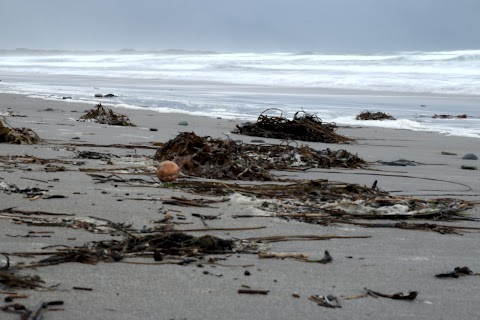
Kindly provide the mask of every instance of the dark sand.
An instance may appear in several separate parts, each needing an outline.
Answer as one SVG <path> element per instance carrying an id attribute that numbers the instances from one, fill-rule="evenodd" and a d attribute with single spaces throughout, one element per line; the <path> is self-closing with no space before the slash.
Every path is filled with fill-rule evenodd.
<path id="1" fill-rule="evenodd" d="M 159 201 L 124 200 L 128 198 L 164 198 L 182 193 L 163 188 L 115 187 L 113 183 L 95 184 L 92 178 L 72 163 L 64 164 L 68 171 L 46 173 L 43 164 L 12 164 L 1 162 L 0 181 L 22 187 L 37 187 L 48 190 L 49 195 L 62 195 L 68 198 L 28 200 L 21 194 L 0 192 L 0 209 L 14 207 L 19 210 L 37 210 L 61 213 L 74 213 L 76 217 L 96 216 L 118 222 L 128 222 L 139 228 L 161 218 L 160 208 L 178 210 L 192 223 L 177 228 L 205 228 L 198 218 L 192 217 L 190 213 L 221 214 L 221 219 L 208 221 L 209 228 L 267 226 L 262 230 L 208 232 L 224 238 L 241 238 L 276 235 L 323 235 L 372 236 L 366 239 L 339 239 L 327 241 L 284 242 L 272 244 L 271 252 L 302 253 L 319 260 L 327 249 L 334 259 L 333 263 L 323 265 L 290 260 L 259 259 L 256 255 L 233 255 L 221 263 L 232 265 L 254 265 L 248 268 L 215 266 L 139 265 L 120 263 L 101 263 L 94 265 L 71 263 L 20 271 L 23 274 L 39 275 L 48 285 L 59 284 L 53 291 L 15 290 L 30 296 L 16 301 L 32 308 L 40 301 L 64 300 L 64 311 L 46 311 L 45 319 L 451 319 L 477 319 L 480 312 L 480 277 L 472 276 L 455 279 L 437 279 L 435 274 L 448 272 L 459 266 L 467 266 L 475 272 L 480 272 L 478 232 L 456 235 L 396 229 L 364 228 L 350 225 L 322 226 L 283 220 L 278 218 L 232 219 L 231 215 L 259 213 L 256 202 L 242 196 L 233 196 L 230 201 L 213 208 L 186 208 L 164 205 Z M 395 194 L 419 197 L 455 197 L 472 201 L 480 201 L 480 171 L 461 170 L 462 164 L 480 167 L 479 161 L 461 160 L 461 156 L 470 152 L 480 155 L 480 140 L 472 138 L 451 137 L 428 133 L 370 128 L 349 127 L 339 129 L 339 133 L 358 139 L 356 144 L 344 145 L 308 144 L 315 148 L 347 149 L 369 161 L 406 159 L 422 163 L 418 166 L 396 167 L 373 164 L 372 168 L 385 171 L 359 170 L 311 170 L 307 173 L 281 173 L 308 179 L 326 179 L 370 186 L 376 179 L 380 188 Z M 6 117 L 8 123 L 15 127 L 33 128 L 44 141 L 37 145 L 0 145 L 0 155 L 22 155 L 74 161 L 74 149 L 127 155 L 140 154 L 153 157 L 155 149 L 132 149 L 68 146 L 72 143 L 151 145 L 155 140 L 165 142 L 183 131 L 193 131 L 200 136 L 225 137 L 237 122 L 229 120 L 121 109 L 114 111 L 129 115 L 137 127 L 131 128 L 117 127 L 74 121 L 93 105 L 32 99 L 17 95 L 1 94 L 0 99 L 0 114 L 10 111 L 27 117 Z M 87 241 L 111 239 L 110 235 L 96 234 L 76 229 L 53 227 L 30 227 L 0 215 L 1 252 L 41 251 L 42 247 L 53 245 L 82 245 Z M 411 302 L 369 297 L 342 301 L 341 309 L 324 308 L 307 299 L 311 295 L 356 296 L 364 293 L 363 287 L 385 293 L 419 291 L 417 299 Z M 236 292 L 243 285 L 270 291 L 268 295 L 241 295 Z M 11 237 L 7 235 L 24 235 L 31 231 L 54 231 L 49 238 L 33 238 Z M 87 163 L 82 168 L 101 168 L 106 166 L 97 160 L 82 160 Z M 469 216 L 480 218 L 479 205 L 466 212 Z M 480 227 L 477 222 L 452 222 L 459 226 Z M 1 312 L 0 319 L 18 319 L 18 315 Z M 248 142 L 256 138 L 229 134 L 233 138 Z M 88 287 L 93 291 L 72 290 L 73 286 Z M 118 166 L 131 166 L 139 163 L 114 163 Z M 189 126 L 178 126 L 178 121 L 189 121 Z M 441 155 L 442 151 L 454 152 L 459 155 Z M 140 178 L 154 178 L 154 174 Z M 20 259 L 12 257 L 12 264 Z M 264 139 L 274 144 L 279 141 Z M 251 276 L 243 275 L 249 269 Z M 292 297 L 297 292 L 301 298 Z"/>

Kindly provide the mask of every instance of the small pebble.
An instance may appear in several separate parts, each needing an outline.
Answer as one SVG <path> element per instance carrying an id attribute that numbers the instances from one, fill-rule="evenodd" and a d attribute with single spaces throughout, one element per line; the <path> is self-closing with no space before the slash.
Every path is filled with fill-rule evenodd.
<path id="1" fill-rule="evenodd" d="M 251 142 L 254 143 L 265 143 L 265 141 L 260 139 L 252 139 Z"/>
<path id="2" fill-rule="evenodd" d="M 469 153 L 465 154 L 462 158 L 462 159 L 467 160 L 478 160 L 478 158 L 475 154 L 471 153 Z"/>
<path id="3" fill-rule="evenodd" d="M 156 128 L 151 128 L 148 130 L 153 131 L 158 131 L 158 129 Z"/>
<path id="4" fill-rule="evenodd" d="M 292 296 L 296 298 L 300 298 L 300 297 L 299 293 L 295 292 L 291 294 L 293 295 Z"/>
<path id="5" fill-rule="evenodd" d="M 244 273 L 245 276 L 250 276 L 251 274 L 247 269 Z"/>
<path id="6" fill-rule="evenodd" d="M 188 126 L 188 122 L 186 121 L 181 121 L 177 123 L 179 124 L 178 125 L 184 126 Z"/>
<path id="7" fill-rule="evenodd" d="M 477 170 L 477 167 L 475 166 L 469 166 L 463 165 L 462 164 L 461 169 L 468 170 Z"/>

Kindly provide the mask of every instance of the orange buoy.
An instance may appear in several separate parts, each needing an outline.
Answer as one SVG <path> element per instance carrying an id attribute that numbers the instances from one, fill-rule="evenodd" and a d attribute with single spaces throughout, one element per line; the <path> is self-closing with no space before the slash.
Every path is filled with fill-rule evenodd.
<path id="1" fill-rule="evenodd" d="M 175 181 L 178 177 L 180 174 L 180 169 L 178 165 L 172 161 L 164 161 L 159 164 L 157 168 L 156 175 L 162 182 L 168 182 Z"/>

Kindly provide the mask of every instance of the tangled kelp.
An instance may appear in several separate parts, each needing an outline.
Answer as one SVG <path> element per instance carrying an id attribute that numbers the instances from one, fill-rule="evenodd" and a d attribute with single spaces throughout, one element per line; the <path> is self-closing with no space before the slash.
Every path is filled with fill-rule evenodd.
<path id="1" fill-rule="evenodd" d="M 59 247 L 57 251 L 19 254 L 23 256 L 48 255 L 48 257 L 28 265 L 16 266 L 17 269 L 47 266 L 71 262 L 90 264 L 96 264 L 100 262 L 114 262 L 123 261 L 127 258 L 142 257 L 152 258 L 156 261 L 161 261 L 166 264 L 178 264 L 182 265 L 198 261 L 197 258 L 202 259 L 204 255 L 217 254 L 244 253 L 258 253 L 260 249 L 266 247 L 259 241 L 254 241 L 235 239 L 224 239 L 210 235 L 194 236 L 179 231 L 171 230 L 143 234 L 118 230 L 124 233 L 123 240 L 112 240 L 89 242 L 82 246 L 70 247 Z"/>
<path id="2" fill-rule="evenodd" d="M 180 134 L 175 138 L 165 143 L 155 154 L 154 159 L 160 161 L 171 160 L 177 163 L 181 169 L 183 173 L 193 176 L 217 179 L 250 180 L 254 180 L 267 181 L 272 180 L 272 176 L 256 161 L 242 152 L 240 145 L 231 140 L 215 139 L 208 137 L 200 137 L 193 133 L 184 132 Z"/>
<path id="3" fill-rule="evenodd" d="M 307 113 L 303 111 L 296 112 L 292 120 L 289 120 L 282 115 L 278 116 L 271 116 L 264 114 L 268 111 L 273 109 L 268 109 L 261 113 L 258 118 L 256 123 L 247 123 L 240 126 L 236 125 L 237 129 L 234 133 L 246 135 L 287 140 L 297 140 L 314 142 L 333 143 L 347 143 L 354 140 L 336 133 L 337 127 L 335 123 L 325 123 L 316 115 Z"/>
<path id="4" fill-rule="evenodd" d="M 459 213 L 472 207 L 472 203 L 462 200 L 449 198 L 435 199 L 421 199 L 402 196 L 393 196 L 388 193 L 377 188 L 371 188 L 354 184 L 331 182 L 327 180 L 315 180 L 311 181 L 300 181 L 288 184 L 280 184 L 244 185 L 202 181 L 193 181 L 177 182 L 172 185 L 173 188 L 180 188 L 198 194 L 219 195 L 223 196 L 235 193 L 264 200 L 258 208 L 264 211 L 271 212 L 272 216 L 288 219 L 293 219 L 308 223 L 321 224 L 342 223 L 355 224 L 367 227 L 374 227 L 412 229 L 431 231 L 442 233 L 456 233 L 458 229 L 477 229 L 473 228 L 452 227 L 433 224 L 412 224 L 404 222 L 375 224 L 358 222 L 357 220 L 380 219 L 421 219 L 450 220 L 454 217 L 461 219 Z"/>
<path id="5" fill-rule="evenodd" d="M 442 114 L 438 114 L 440 115 L 435 114 L 435 115 L 431 117 L 434 119 L 464 119 L 468 118 L 468 115 L 466 114 L 454 115 Z"/>
<path id="6" fill-rule="evenodd" d="M 329 149 L 318 151 L 306 146 L 295 147 L 291 145 L 261 145 L 239 144 L 232 140 L 214 139 L 210 137 L 200 137 L 193 133 L 184 132 L 166 143 L 156 153 L 154 159 L 160 161 L 170 160 L 176 162 L 181 168 L 183 173 L 192 176 L 216 179 L 249 180 L 269 181 L 274 179 L 269 170 L 281 170 L 295 168 L 299 169 L 340 167 L 355 168 L 361 167 L 366 164 L 362 159 L 344 150 L 334 151 Z"/>
<path id="7" fill-rule="evenodd" d="M 356 116 L 356 120 L 396 120 L 394 117 L 389 114 L 382 112 L 376 112 L 364 111 L 362 112 Z"/>
<path id="8" fill-rule="evenodd" d="M 80 117 L 79 121 L 88 121 L 88 120 L 96 122 L 102 124 L 114 125 L 119 126 L 131 126 L 135 127 L 135 126 L 126 115 L 119 114 L 114 112 L 111 109 L 104 107 L 101 103 L 96 105 L 93 109 L 89 110 L 86 114 Z"/>
<path id="9" fill-rule="evenodd" d="M 15 128 L 8 126 L 6 122 L 4 124 L 0 119 L 0 143 L 19 144 L 35 144 L 40 142 L 40 138 L 32 129 L 28 128 Z"/>

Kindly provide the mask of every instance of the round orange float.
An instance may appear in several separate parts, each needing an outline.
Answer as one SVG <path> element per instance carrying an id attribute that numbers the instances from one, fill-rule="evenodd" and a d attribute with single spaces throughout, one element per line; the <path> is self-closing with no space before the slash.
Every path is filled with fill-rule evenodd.
<path id="1" fill-rule="evenodd" d="M 159 164 L 157 168 L 156 175 L 162 182 L 168 182 L 175 181 L 178 177 L 180 174 L 180 169 L 178 165 L 172 161 L 164 161 L 160 163 Z"/>

